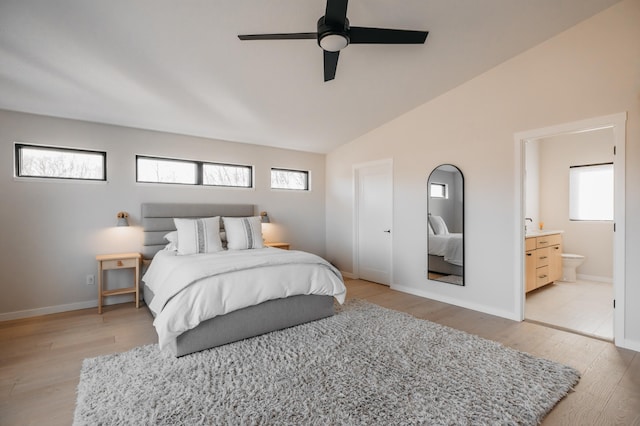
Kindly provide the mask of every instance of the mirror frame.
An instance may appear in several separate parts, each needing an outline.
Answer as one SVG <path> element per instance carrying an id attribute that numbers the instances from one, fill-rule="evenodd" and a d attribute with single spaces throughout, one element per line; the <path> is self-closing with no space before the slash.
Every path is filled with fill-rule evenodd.
<path id="1" fill-rule="evenodd" d="M 441 164 L 434 168 L 429 175 L 427 181 L 427 252 L 427 280 L 442 282 L 461 286 L 465 286 L 466 276 L 465 278 L 466 267 L 465 244 L 465 188 L 464 175 L 458 166 L 446 163 L 447 164 Z M 440 170 L 442 167 L 453 168 L 452 172 L 456 172 L 459 174 L 461 181 L 461 228 L 462 260 L 461 271 L 462 283 L 451 282 L 436 278 L 429 278 L 430 269 L 429 240 L 429 233 L 428 224 L 431 213 L 431 197 L 430 193 L 432 178 L 435 172 Z M 448 274 L 451 275 L 459 275 L 457 274 Z"/>

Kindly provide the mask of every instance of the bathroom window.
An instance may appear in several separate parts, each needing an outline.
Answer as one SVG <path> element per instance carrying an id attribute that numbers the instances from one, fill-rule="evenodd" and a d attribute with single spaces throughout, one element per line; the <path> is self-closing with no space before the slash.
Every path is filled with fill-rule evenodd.
<path id="1" fill-rule="evenodd" d="M 571 166 L 569 170 L 570 181 L 569 185 L 570 203 L 570 210 L 569 215 L 570 220 L 579 221 L 612 221 L 614 214 L 614 174 L 613 163 L 607 163 L 603 164 L 597 164 L 577 166 Z"/>

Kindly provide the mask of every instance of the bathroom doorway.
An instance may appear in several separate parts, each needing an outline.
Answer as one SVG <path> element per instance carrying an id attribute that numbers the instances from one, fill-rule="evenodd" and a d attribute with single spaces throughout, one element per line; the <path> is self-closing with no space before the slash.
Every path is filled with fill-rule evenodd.
<path id="1" fill-rule="evenodd" d="M 550 273 L 548 279 L 538 279 L 538 286 L 526 291 L 525 270 L 531 270 L 531 263 L 522 262 L 521 279 L 518 291 L 522 301 L 522 319 L 610 341 L 623 340 L 624 305 L 624 126 L 627 114 L 620 114 L 516 134 L 519 151 L 521 180 L 520 185 L 522 225 L 519 231 L 525 259 L 536 239 L 525 241 L 526 234 L 531 237 L 556 233 L 561 236 L 560 245 L 552 248 L 561 253 L 579 255 L 584 257 L 577 268 L 562 270 L 562 263 L 556 268 L 557 276 Z M 612 165 L 614 177 L 613 217 L 608 220 L 576 220 L 570 212 L 570 167 L 589 166 L 602 163 Z M 543 277 L 554 268 L 551 260 L 548 268 L 542 262 L 539 276 Z M 575 282 L 570 271 L 576 271 Z"/>
<path id="2" fill-rule="evenodd" d="M 538 268 L 528 265 L 536 274 L 539 286 L 534 285 L 525 295 L 525 320 L 551 326 L 610 341 L 613 341 L 613 187 L 614 134 L 612 128 L 603 128 L 575 133 L 567 133 L 525 141 L 525 215 L 528 229 L 524 236 L 538 241 L 538 246 L 546 241 L 555 241 L 560 244 L 527 251 L 526 255 L 538 263 Z M 555 272 L 550 270 L 550 259 L 555 249 L 559 264 Z"/>

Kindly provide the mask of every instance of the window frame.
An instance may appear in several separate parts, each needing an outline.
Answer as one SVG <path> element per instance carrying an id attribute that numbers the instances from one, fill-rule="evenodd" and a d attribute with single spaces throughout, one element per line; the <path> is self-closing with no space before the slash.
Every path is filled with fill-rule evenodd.
<path id="1" fill-rule="evenodd" d="M 596 163 L 572 166 L 569 166 L 569 186 L 568 190 L 569 196 L 569 208 L 568 217 L 570 222 L 615 222 L 615 196 L 613 196 L 612 205 L 612 212 L 611 219 L 581 219 L 572 217 L 572 186 L 571 169 L 578 169 L 591 167 L 606 166 L 611 166 L 613 188 L 612 189 L 612 196 L 615 189 L 615 167 L 614 162 L 606 162 L 602 163 Z"/>
<path id="2" fill-rule="evenodd" d="M 239 164 L 216 162 L 184 159 L 136 154 L 135 159 L 135 165 L 136 183 L 150 184 L 178 185 L 223 188 L 246 189 L 255 189 L 255 179 L 254 166 L 243 164 Z M 196 166 L 195 173 L 195 183 L 167 182 L 145 181 L 139 180 L 138 159 L 144 159 L 166 161 L 192 164 Z M 245 186 L 208 184 L 204 184 L 204 165 L 229 166 L 248 169 L 250 174 L 250 182 L 249 186 Z"/>
<path id="3" fill-rule="evenodd" d="M 293 169 L 289 168 L 275 167 L 270 167 L 270 189 L 277 191 L 290 191 L 307 192 L 311 192 L 311 172 L 308 170 Z M 302 173 L 306 175 L 306 186 L 304 189 L 292 188 L 285 188 L 273 187 L 271 176 L 272 177 L 273 170 L 283 172 L 289 172 Z"/>
<path id="4" fill-rule="evenodd" d="M 102 151 L 79 148 L 75 148 L 49 145 L 45 145 L 16 142 L 14 144 L 14 177 L 22 179 L 44 179 L 49 180 L 72 181 L 95 182 L 107 182 L 107 151 Z M 47 176 L 24 174 L 22 170 L 22 148 L 31 148 L 46 151 L 52 151 L 68 153 L 82 153 L 99 154 L 102 158 L 102 178 L 64 177 L 66 176 Z"/>

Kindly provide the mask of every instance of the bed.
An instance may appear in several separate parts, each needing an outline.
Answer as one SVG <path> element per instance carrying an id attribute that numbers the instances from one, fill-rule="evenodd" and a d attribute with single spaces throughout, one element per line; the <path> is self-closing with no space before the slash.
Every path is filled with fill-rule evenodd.
<path id="1" fill-rule="evenodd" d="M 448 234 L 442 234 L 438 235 L 430 234 L 428 247 L 429 251 L 429 271 L 449 275 L 463 275 L 463 245 L 462 234 L 458 233 L 452 233 Z"/>
<path id="2" fill-rule="evenodd" d="M 429 213 L 427 222 L 428 232 L 428 271 L 445 275 L 454 275 L 463 276 L 464 256 L 464 242 L 462 233 L 450 233 L 447 225 L 443 217 Z"/>
<path id="3" fill-rule="evenodd" d="M 338 271 L 325 261 L 312 254 L 266 247 L 261 249 L 261 239 L 254 250 L 221 250 L 210 253 L 181 256 L 174 250 L 167 250 L 166 234 L 176 230 L 176 222 L 202 222 L 202 218 L 223 217 L 231 230 L 232 218 L 255 218 L 255 206 L 250 204 L 184 204 L 144 203 L 142 207 L 142 222 L 144 234 L 143 255 L 146 271 L 143 277 L 143 298 L 153 316 L 161 348 L 169 350 L 177 357 L 330 316 L 334 313 L 334 299 L 343 302 L 346 290 Z M 210 234 L 220 234 L 223 245 L 227 241 L 225 229 L 222 220 L 214 222 L 216 229 Z M 255 302 L 244 300 L 245 292 L 257 293 Z M 232 241 L 228 240 L 230 249 Z"/>

